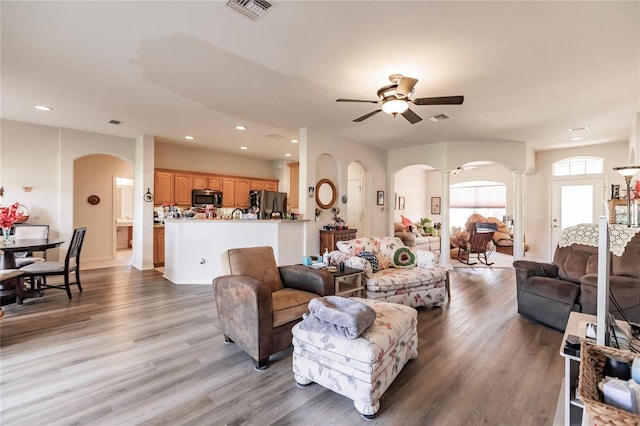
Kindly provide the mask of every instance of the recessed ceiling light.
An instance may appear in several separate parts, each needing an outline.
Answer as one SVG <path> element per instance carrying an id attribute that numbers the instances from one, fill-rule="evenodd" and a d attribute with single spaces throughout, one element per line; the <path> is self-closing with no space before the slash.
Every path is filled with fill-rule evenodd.
<path id="1" fill-rule="evenodd" d="M 298 139 L 291 139 L 291 143 L 298 143 L 299 142 Z"/>
<path id="2" fill-rule="evenodd" d="M 35 108 L 42 111 L 51 111 L 52 109 L 53 108 L 43 105 L 35 105 Z"/>
<path id="3" fill-rule="evenodd" d="M 580 141 L 584 139 L 583 137 L 574 137 L 570 139 L 573 141 Z"/>
<path id="4" fill-rule="evenodd" d="M 586 126 L 582 127 L 576 128 L 570 128 L 569 130 L 570 132 L 584 130 L 588 130 L 588 127 Z"/>
<path id="5" fill-rule="evenodd" d="M 287 157 L 291 157 L 292 154 L 288 153 L 285 153 L 284 156 Z"/>
<path id="6" fill-rule="evenodd" d="M 240 125 L 238 125 L 234 127 L 236 128 L 234 129 L 239 130 L 246 130 L 246 126 Z"/>
<path id="7" fill-rule="evenodd" d="M 242 150 L 246 150 L 249 148 L 245 146 L 241 146 L 240 149 Z"/>
<path id="8" fill-rule="evenodd" d="M 188 135 L 184 137 L 186 140 L 192 140 L 196 139 L 192 136 Z"/>

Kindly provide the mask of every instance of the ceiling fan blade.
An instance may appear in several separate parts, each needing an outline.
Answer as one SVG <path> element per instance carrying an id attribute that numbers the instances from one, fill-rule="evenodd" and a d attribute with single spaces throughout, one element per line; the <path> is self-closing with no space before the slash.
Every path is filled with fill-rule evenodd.
<path id="1" fill-rule="evenodd" d="M 354 102 L 371 103 L 376 104 L 380 101 L 361 100 L 349 99 L 337 99 L 336 102 Z"/>
<path id="2" fill-rule="evenodd" d="M 378 109 L 358 118 L 354 119 L 353 122 L 360 122 L 382 111 L 381 109 Z"/>
<path id="3" fill-rule="evenodd" d="M 413 78 L 407 77 L 402 77 L 396 89 L 395 93 L 395 97 L 401 99 L 407 98 L 411 93 L 418 80 Z"/>
<path id="4" fill-rule="evenodd" d="M 411 124 L 415 124 L 423 119 L 415 113 L 415 112 L 410 109 L 408 109 L 401 113 L 402 117 L 403 115 Z"/>
<path id="5" fill-rule="evenodd" d="M 460 95 L 458 96 L 435 97 L 419 98 L 412 100 L 413 103 L 417 105 L 447 105 L 449 104 L 454 105 L 458 105 L 462 104 L 464 100 L 464 96 Z"/>

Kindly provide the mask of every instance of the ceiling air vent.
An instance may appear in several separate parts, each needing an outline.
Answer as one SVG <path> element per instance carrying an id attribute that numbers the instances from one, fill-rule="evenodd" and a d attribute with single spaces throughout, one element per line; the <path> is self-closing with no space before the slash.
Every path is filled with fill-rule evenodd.
<path id="1" fill-rule="evenodd" d="M 445 120 L 451 118 L 451 117 L 444 113 L 440 113 L 442 114 L 435 115 L 427 118 L 430 120 L 434 122 L 440 121 L 441 120 Z"/>
<path id="2" fill-rule="evenodd" d="M 270 133 L 272 134 L 267 134 L 266 137 L 272 139 L 283 139 L 284 137 L 284 136 L 277 134 Z"/>
<path id="3" fill-rule="evenodd" d="M 259 20 L 263 16 L 264 16 L 269 9 L 275 5 L 265 0 L 228 0 L 227 5 L 240 12 L 244 15 L 255 21 Z"/>
<path id="4" fill-rule="evenodd" d="M 120 125 L 122 121 L 113 119 L 108 122 L 110 124 L 116 125 Z"/>

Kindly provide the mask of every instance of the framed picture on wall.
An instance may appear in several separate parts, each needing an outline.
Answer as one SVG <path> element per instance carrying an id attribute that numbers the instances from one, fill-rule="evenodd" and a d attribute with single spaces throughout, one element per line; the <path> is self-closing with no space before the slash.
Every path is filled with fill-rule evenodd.
<path id="1" fill-rule="evenodd" d="M 398 199 L 398 209 L 400 210 L 404 210 L 405 208 L 405 197 L 403 196 L 399 196 Z"/>
<path id="2" fill-rule="evenodd" d="M 377 191 L 377 205 L 384 205 L 384 191 Z"/>
<path id="3" fill-rule="evenodd" d="M 441 214 L 441 197 L 431 197 L 431 214 Z"/>

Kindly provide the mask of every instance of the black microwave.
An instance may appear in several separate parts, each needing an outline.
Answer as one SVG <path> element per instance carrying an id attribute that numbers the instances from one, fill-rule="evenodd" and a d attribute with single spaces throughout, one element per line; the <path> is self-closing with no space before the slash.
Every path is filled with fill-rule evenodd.
<path id="1" fill-rule="evenodd" d="M 204 207 L 208 205 L 212 205 L 215 207 L 221 207 L 223 194 L 221 191 L 201 189 L 193 189 L 192 192 L 192 207 Z"/>

